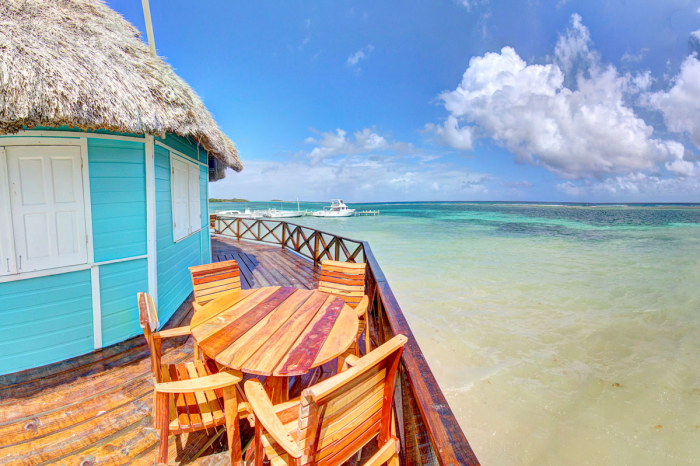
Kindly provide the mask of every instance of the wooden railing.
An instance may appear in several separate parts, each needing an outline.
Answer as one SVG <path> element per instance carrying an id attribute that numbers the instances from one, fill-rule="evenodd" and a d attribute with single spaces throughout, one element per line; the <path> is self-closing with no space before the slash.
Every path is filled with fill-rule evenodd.
<path id="1" fill-rule="evenodd" d="M 401 465 L 476 466 L 480 464 L 453 414 L 416 340 L 383 272 L 372 252 L 368 242 L 353 240 L 284 221 L 243 219 L 218 216 L 215 223 L 215 233 L 243 240 L 249 240 L 274 244 L 293 251 L 317 264 L 327 259 L 351 262 L 365 262 L 368 266 L 366 289 L 371 302 L 369 316 L 373 339 L 378 345 L 398 334 L 404 334 L 409 339 L 403 355 L 396 396 L 397 433 L 401 442 Z"/>
<path id="2" fill-rule="evenodd" d="M 328 233 L 283 221 L 258 219 L 258 220 L 222 217 L 218 215 L 215 225 L 215 231 L 219 234 L 233 237 L 278 245 L 291 250 L 311 260 L 317 264 L 327 259 L 348 262 L 365 262 L 363 242 L 344 238 Z"/>

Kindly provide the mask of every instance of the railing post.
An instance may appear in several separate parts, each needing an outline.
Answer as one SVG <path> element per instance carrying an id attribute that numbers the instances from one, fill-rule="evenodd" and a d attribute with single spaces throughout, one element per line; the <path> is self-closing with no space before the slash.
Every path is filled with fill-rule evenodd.
<path id="1" fill-rule="evenodd" d="M 281 222 L 282 224 L 282 249 L 285 249 L 286 247 L 286 222 Z"/>
<path id="2" fill-rule="evenodd" d="M 315 268 L 318 264 L 319 260 L 318 254 L 319 254 L 320 237 L 320 233 L 317 231 L 315 231 L 315 239 L 314 244 L 315 242 L 313 257 L 314 255 L 314 264 Z"/>
<path id="3" fill-rule="evenodd" d="M 236 218 L 235 220 L 237 224 L 237 230 L 236 234 L 237 240 L 241 241 L 240 240 L 240 226 L 241 220 L 240 218 Z"/>

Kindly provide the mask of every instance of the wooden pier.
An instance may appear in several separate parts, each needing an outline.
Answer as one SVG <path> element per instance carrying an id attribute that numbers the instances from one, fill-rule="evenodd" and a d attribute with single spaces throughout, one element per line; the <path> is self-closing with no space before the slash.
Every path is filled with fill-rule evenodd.
<path id="1" fill-rule="evenodd" d="M 380 211 L 378 210 L 369 210 L 365 211 L 356 211 L 354 214 L 354 216 L 376 216 L 380 215 Z"/>
<path id="2" fill-rule="evenodd" d="M 49 365 L 0 376 L 0 465 L 15 465 L 154 465 L 158 453 L 159 433 L 154 427 L 153 408 L 153 386 L 148 347 L 142 335 L 91 353 Z M 367 263 L 367 288 L 370 299 L 369 332 L 373 349 L 400 333 L 408 338 L 398 371 L 394 411 L 399 442 L 401 466 L 441 466 L 456 465 L 479 466 L 478 461 L 436 381 L 367 242 L 353 240 L 282 221 L 230 219 L 218 217 L 214 222 L 218 235 L 211 240 L 212 262 L 234 260 L 239 263 L 242 289 L 277 285 L 312 290 L 318 287 L 320 272 L 319 263 L 326 259 Z M 168 444 L 169 465 L 222 466 L 230 464 L 225 435 L 215 436 L 214 432 L 198 431 L 170 437 Z M 175 337 L 165 341 L 162 347 L 163 363 L 179 363 L 193 359 L 192 337 Z M 319 369 L 294 379 L 289 386 L 291 399 L 299 396 L 302 388 L 333 375 L 337 367 L 334 360 Z M 165 325 L 165 329 L 189 325 L 192 314 L 191 298 L 185 301 Z M 242 446 L 248 445 L 253 433 L 247 421 L 240 420 Z M 372 443 L 363 449 L 361 463 L 377 451 L 377 443 Z M 347 465 L 357 464 L 354 458 Z"/>

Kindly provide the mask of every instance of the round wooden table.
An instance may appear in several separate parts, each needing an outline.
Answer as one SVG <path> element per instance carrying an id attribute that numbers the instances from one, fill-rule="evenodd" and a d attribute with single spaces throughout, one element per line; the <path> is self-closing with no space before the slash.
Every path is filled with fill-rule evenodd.
<path id="1" fill-rule="evenodd" d="M 254 289 L 233 291 L 212 301 L 195 313 L 190 325 L 193 338 L 204 354 L 224 366 L 252 374 L 267 376 L 266 384 L 271 395 L 278 402 L 287 400 L 287 377 L 301 375 L 343 354 L 353 343 L 358 331 L 359 322 L 355 311 L 347 305 L 343 299 L 317 290 L 302 290 L 291 287 L 274 286 Z"/>

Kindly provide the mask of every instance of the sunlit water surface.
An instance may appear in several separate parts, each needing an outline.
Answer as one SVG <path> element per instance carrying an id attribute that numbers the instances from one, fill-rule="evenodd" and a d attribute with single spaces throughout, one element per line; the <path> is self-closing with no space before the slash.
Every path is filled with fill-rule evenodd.
<path id="1" fill-rule="evenodd" d="M 381 216 L 338 219 L 299 218 L 292 221 L 349 237 L 369 241 L 428 360 L 456 416 L 482 465 L 700 465 L 700 210 L 694 206 L 561 206 L 465 203 L 354 204 L 359 209 L 380 209 Z M 243 207 L 237 204 L 212 204 L 212 210 Z M 251 203 L 248 208 L 266 208 L 275 204 Z M 301 208 L 318 209 L 320 205 L 302 204 Z"/>

